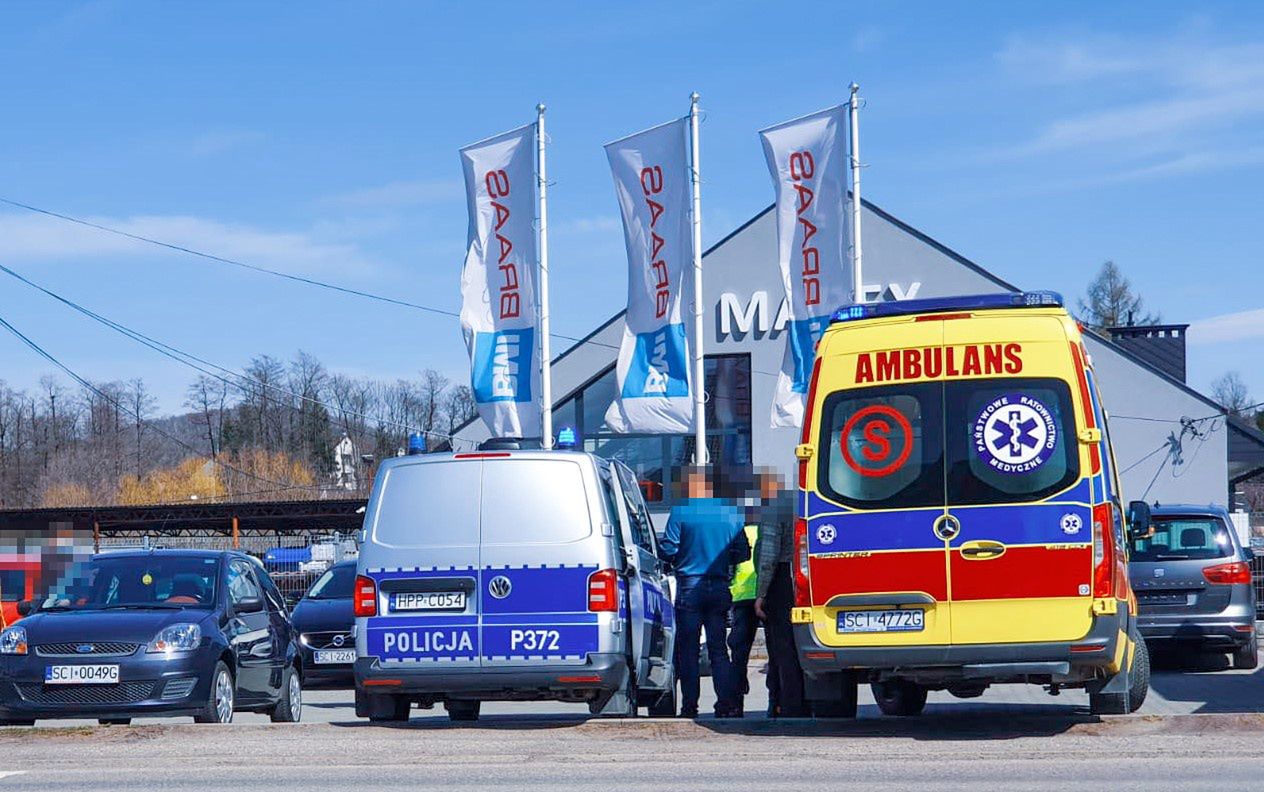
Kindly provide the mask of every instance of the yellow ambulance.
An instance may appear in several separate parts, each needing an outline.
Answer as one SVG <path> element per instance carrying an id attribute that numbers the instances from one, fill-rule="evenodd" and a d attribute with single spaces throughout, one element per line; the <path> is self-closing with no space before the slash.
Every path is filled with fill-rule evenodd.
<path id="1" fill-rule="evenodd" d="M 1127 575 L 1126 522 L 1149 525 L 1144 504 L 1133 504 L 1125 515 L 1105 418 L 1079 328 L 1054 292 L 1028 292 L 850 306 L 837 311 L 818 346 L 809 390 L 799 460 L 799 518 L 796 525 L 796 606 L 792 614 L 808 693 L 818 715 L 855 716 L 857 683 L 868 680 L 882 713 L 919 715 L 932 689 L 971 699 L 996 683 L 1038 683 L 1055 695 L 1065 689 L 1087 689 L 1093 713 L 1125 713 L 1138 709 L 1148 690 L 1149 660 L 1135 627 L 1136 606 Z"/>

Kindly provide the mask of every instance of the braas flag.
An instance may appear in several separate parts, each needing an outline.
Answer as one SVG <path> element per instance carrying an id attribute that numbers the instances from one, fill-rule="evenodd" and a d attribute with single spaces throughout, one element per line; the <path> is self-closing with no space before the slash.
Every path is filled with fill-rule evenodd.
<path id="1" fill-rule="evenodd" d="M 848 242 L 845 132 L 845 107 L 838 106 L 768 128 L 759 133 L 775 188 L 779 260 L 788 309 L 786 347 L 774 397 L 771 418 L 772 427 L 801 426 L 817 344 L 835 309 L 851 301 L 850 266 L 847 259 Z"/>
<path id="2" fill-rule="evenodd" d="M 461 281 L 463 301 L 460 319 L 471 361 L 471 383 L 478 411 L 494 437 L 538 436 L 540 432 L 539 367 L 537 359 L 538 327 L 534 272 L 537 260 L 534 222 L 535 202 L 535 124 L 531 124 L 461 149 L 469 217 L 468 246 Z"/>
<path id="3" fill-rule="evenodd" d="M 685 325 L 681 313 L 683 274 L 692 260 L 692 237 L 689 219 L 691 190 L 686 141 L 687 119 L 676 120 L 605 145 L 612 171 L 625 234 L 629 276 L 626 321 L 617 363 L 617 394 L 604 419 L 614 432 L 684 433 L 693 427 L 689 366 L 690 357 Z"/>

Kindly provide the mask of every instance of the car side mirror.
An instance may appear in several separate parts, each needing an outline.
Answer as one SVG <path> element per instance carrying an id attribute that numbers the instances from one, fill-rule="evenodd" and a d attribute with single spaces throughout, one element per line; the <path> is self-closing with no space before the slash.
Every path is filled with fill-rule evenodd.
<path id="1" fill-rule="evenodd" d="M 233 611 L 238 614 L 246 614 L 262 612 L 264 609 L 264 603 L 262 598 L 256 597 L 247 597 L 233 603 Z"/>
<path id="2" fill-rule="evenodd" d="M 1127 517 L 1128 534 L 1130 539 L 1144 538 L 1149 535 L 1151 520 L 1152 516 L 1149 504 L 1144 501 L 1131 501 L 1128 506 Z"/>
<path id="3" fill-rule="evenodd" d="M 17 603 L 16 608 L 18 614 L 23 617 L 29 616 L 34 610 L 34 606 L 35 604 L 33 600 L 22 600 Z"/>

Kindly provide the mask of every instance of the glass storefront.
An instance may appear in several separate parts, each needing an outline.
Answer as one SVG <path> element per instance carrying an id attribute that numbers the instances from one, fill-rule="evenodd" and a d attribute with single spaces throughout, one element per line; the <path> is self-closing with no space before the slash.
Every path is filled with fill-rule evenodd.
<path id="1" fill-rule="evenodd" d="M 582 440 L 584 450 L 624 462 L 635 472 L 647 499 L 655 510 L 668 507 L 676 498 L 681 469 L 693 463 L 695 442 L 693 435 L 616 434 L 605 424 L 604 417 L 616 394 L 615 371 L 613 365 L 554 408 L 554 428 L 572 426 Z M 708 451 L 713 464 L 738 468 L 748 467 L 751 462 L 751 369 L 749 354 L 706 356 L 704 360 Z"/>

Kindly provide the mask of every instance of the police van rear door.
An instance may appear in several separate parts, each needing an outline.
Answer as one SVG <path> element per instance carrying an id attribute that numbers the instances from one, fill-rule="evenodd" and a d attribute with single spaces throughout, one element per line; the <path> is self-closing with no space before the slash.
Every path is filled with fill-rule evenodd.
<path id="1" fill-rule="evenodd" d="M 818 388 L 826 395 L 817 409 L 817 481 L 807 496 L 810 589 L 817 639 L 829 646 L 948 645 L 951 633 L 950 589 L 948 580 L 943 441 L 943 383 L 932 379 L 942 372 L 925 372 L 923 349 L 938 349 L 942 335 L 942 320 L 907 320 L 850 326 L 830 338 Z"/>
<path id="2" fill-rule="evenodd" d="M 482 495 L 482 547 L 483 577 L 479 600 L 484 668 L 548 664 L 583 664 L 590 652 L 600 651 L 599 614 L 590 611 L 590 589 L 598 572 L 612 562 L 599 529 L 601 504 L 589 496 L 596 492 L 592 460 L 582 455 L 551 452 L 530 452 L 485 460 Z M 615 597 L 614 579 L 610 580 L 610 597 Z M 599 575 L 595 584 L 604 585 Z"/>
<path id="3" fill-rule="evenodd" d="M 481 664 L 477 605 L 480 591 L 479 508 L 483 461 L 473 454 L 451 458 L 395 462 L 380 478 L 366 522 L 367 543 L 362 551 L 363 573 L 375 581 L 378 594 L 377 615 L 364 620 L 366 654 L 379 657 L 384 665 L 424 663 L 427 667 L 476 668 Z"/>

